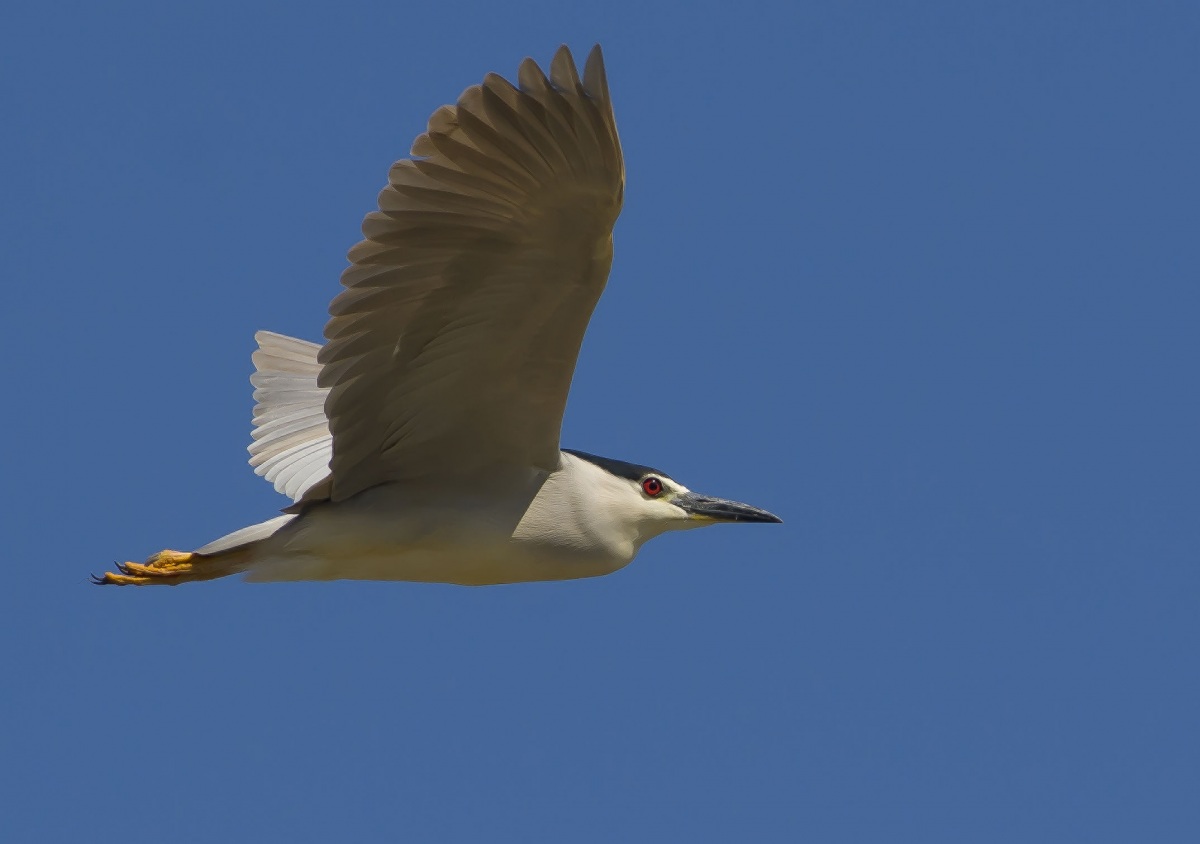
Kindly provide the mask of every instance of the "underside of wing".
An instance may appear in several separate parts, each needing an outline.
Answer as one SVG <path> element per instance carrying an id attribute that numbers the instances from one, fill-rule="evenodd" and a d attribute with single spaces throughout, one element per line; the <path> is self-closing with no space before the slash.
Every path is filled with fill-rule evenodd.
<path id="1" fill-rule="evenodd" d="M 333 301 L 320 356 L 319 386 L 330 391 L 324 406 L 333 440 L 330 482 L 320 492 L 338 501 L 379 483 L 433 474 L 472 473 L 493 464 L 555 468 L 564 406 L 583 334 L 606 281 L 612 255 L 611 232 L 623 199 L 623 164 L 600 50 L 593 48 L 581 79 L 565 46 L 555 55 L 548 78 L 531 59 L 521 64 L 516 87 L 495 74 L 465 91 L 456 104 L 438 109 L 412 147 L 413 158 L 394 164 L 376 210 L 363 222 L 365 240 L 351 250 L 342 282 L 346 290 Z"/>
<path id="2" fill-rule="evenodd" d="M 259 347 L 252 357 L 256 372 L 251 377 L 255 398 L 253 442 L 248 448 L 255 472 L 273 484 L 277 491 L 297 500 L 328 476 L 333 444 L 323 408 L 328 390 L 319 387 L 317 382 L 321 367 L 317 360 L 320 345 L 262 330 L 254 335 Z"/>

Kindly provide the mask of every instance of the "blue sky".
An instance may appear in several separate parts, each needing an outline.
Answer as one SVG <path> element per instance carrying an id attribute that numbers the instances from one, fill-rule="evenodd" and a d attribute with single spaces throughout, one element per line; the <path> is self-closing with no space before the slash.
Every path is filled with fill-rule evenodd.
<path id="1" fill-rule="evenodd" d="M 1189 842 L 1200 840 L 1200 437 L 1200 238 L 1200 14 L 1188 3 L 613 3 L 25 4 L 0 19 L 0 249 L 7 390 L 0 719 L 0 838 L 16 841 L 640 841 Z M 356 583 L 251 586 L 230 580 L 170 590 L 96 590 L 86 575 L 166 547 L 189 548 L 272 513 L 285 502 L 247 468 L 252 333 L 261 327 L 317 339 L 347 251 L 387 172 L 434 109 L 491 70 L 511 76 L 525 54 L 546 62 L 562 41 L 579 51 L 603 43 L 629 170 L 612 280 L 586 340 L 565 424 L 564 445 L 659 466 L 697 490 L 747 500 L 783 515 L 786 525 L 725 527 L 656 539 L 627 570 L 600 580 L 483 589 Z"/>

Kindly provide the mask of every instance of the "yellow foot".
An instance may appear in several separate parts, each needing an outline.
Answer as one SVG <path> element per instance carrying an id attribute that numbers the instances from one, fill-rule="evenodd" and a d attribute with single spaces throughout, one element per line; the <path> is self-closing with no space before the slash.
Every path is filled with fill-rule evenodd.
<path id="1" fill-rule="evenodd" d="M 164 550 L 146 560 L 144 564 L 129 562 L 116 565 L 119 573 L 107 572 L 102 576 L 92 576 L 93 582 L 99 585 L 109 584 L 116 585 L 146 585 L 151 584 L 172 585 L 197 579 L 197 555 L 192 553 Z"/>

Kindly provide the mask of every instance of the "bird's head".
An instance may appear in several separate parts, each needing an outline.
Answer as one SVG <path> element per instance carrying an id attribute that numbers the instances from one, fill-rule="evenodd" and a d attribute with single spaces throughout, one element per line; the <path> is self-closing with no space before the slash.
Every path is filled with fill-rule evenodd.
<path id="1" fill-rule="evenodd" d="M 684 529 L 734 522 L 782 523 L 782 519 L 767 511 L 744 503 L 695 493 L 663 472 L 647 466 L 620 461 L 572 450 L 565 450 L 570 454 L 596 466 L 609 476 L 605 486 L 608 509 L 623 522 L 637 524 L 643 540 L 669 530 Z"/>

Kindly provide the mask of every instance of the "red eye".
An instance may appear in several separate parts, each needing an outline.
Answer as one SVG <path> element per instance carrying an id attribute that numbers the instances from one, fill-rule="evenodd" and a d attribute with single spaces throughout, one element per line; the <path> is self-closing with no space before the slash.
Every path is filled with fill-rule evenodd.
<path id="1" fill-rule="evenodd" d="M 646 478 L 642 481 L 642 487 L 645 493 L 651 497 L 655 497 L 662 493 L 663 489 L 663 483 L 656 477 L 651 476 Z"/>

